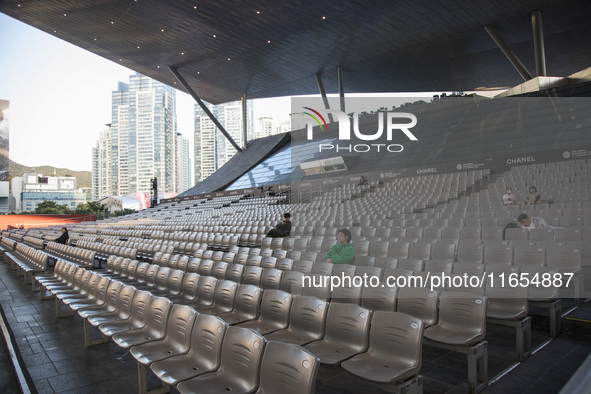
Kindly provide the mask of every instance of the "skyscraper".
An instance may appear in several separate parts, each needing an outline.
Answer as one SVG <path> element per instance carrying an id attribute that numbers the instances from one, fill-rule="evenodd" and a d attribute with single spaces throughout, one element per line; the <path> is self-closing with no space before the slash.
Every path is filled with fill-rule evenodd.
<path id="1" fill-rule="evenodd" d="M 92 200 L 96 201 L 103 197 L 113 194 L 112 186 L 111 167 L 111 126 L 109 124 L 107 129 L 100 133 L 96 145 L 92 150 L 93 159 L 92 174 Z"/>
<path id="2" fill-rule="evenodd" d="M 195 170 L 195 183 L 199 182 L 203 180 L 213 173 L 222 166 L 236 154 L 236 150 L 199 106 L 195 104 L 195 127 L 194 142 L 195 162 L 194 166 Z M 234 102 L 217 105 L 206 104 L 209 109 L 222 125 L 238 145 L 243 146 L 243 119 L 241 102 Z M 253 134 L 253 108 L 252 101 L 247 101 L 247 139 L 250 140 Z"/>
<path id="3" fill-rule="evenodd" d="M 177 132 L 176 141 L 176 145 L 177 153 L 176 151 L 177 181 L 177 186 L 176 191 L 180 193 L 185 191 L 192 187 L 191 172 L 190 150 L 189 145 L 189 140 Z"/>
<path id="4" fill-rule="evenodd" d="M 134 192 L 146 192 L 150 190 L 150 179 L 158 177 L 159 187 L 163 191 L 176 191 L 175 153 L 176 123 L 176 91 L 171 87 L 140 74 L 130 76 L 129 84 L 119 82 L 119 89 L 112 94 L 112 148 L 111 171 L 114 190 L 119 196 Z"/>
<path id="5" fill-rule="evenodd" d="M 112 115 L 110 132 L 102 132 L 93 151 L 93 199 L 99 199 L 108 195 L 117 195 L 122 196 L 138 192 L 150 192 L 152 178 L 158 177 L 159 192 L 179 192 L 187 184 L 178 177 L 187 176 L 185 169 L 190 167 L 187 141 L 177 137 L 176 128 L 176 89 L 137 73 L 129 77 L 129 83 L 119 82 L 117 91 L 112 92 Z M 178 147 L 177 142 L 185 146 Z"/>

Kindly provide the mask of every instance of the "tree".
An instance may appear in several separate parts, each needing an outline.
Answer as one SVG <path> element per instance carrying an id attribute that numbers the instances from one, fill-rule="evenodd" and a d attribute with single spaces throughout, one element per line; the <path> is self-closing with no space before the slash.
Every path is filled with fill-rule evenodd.
<path id="1" fill-rule="evenodd" d="M 42 203 L 38 204 L 34 212 L 36 214 L 70 214 L 74 212 L 68 207 L 64 205 L 59 205 L 53 201 L 43 201 Z"/>

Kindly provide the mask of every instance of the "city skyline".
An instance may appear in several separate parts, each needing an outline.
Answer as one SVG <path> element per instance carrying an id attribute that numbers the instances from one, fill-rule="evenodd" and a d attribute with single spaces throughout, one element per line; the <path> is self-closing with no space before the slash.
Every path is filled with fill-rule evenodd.
<path id="1" fill-rule="evenodd" d="M 121 81 L 126 81 L 134 71 L 82 49 L 3 14 L 0 14 L 0 35 L 11 38 L 4 43 L 2 51 L 4 61 L 0 63 L 0 98 L 11 102 L 10 126 L 11 134 L 10 160 L 31 167 L 46 165 L 74 170 L 92 171 L 92 149 L 107 123 L 111 123 L 111 95 Z M 178 132 L 188 139 L 193 147 L 194 115 L 194 101 L 187 93 L 177 90 Z M 255 100 L 255 111 L 261 112 L 257 116 L 264 116 L 279 112 L 289 115 L 289 98 Z M 276 101 L 283 101 L 282 109 L 277 110 Z M 195 158 L 191 148 L 191 160 Z"/>

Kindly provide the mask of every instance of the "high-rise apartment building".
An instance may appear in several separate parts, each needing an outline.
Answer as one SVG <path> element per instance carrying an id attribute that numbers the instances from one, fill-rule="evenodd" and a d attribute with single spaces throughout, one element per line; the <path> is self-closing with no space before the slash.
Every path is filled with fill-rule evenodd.
<path id="1" fill-rule="evenodd" d="M 194 146 L 195 158 L 194 169 L 195 183 L 199 182 L 203 180 L 213 173 L 223 165 L 236 154 L 236 150 L 199 106 L 195 104 L 195 123 Z M 243 146 L 243 118 L 241 101 L 217 105 L 207 104 L 209 109 L 222 125 L 238 145 Z M 247 139 L 251 140 L 253 133 L 253 108 L 252 101 L 247 101 Z"/>
<path id="2" fill-rule="evenodd" d="M 92 150 L 93 161 L 92 164 L 92 201 L 96 201 L 108 195 L 112 195 L 113 193 L 112 187 L 111 166 L 111 126 L 109 124 L 107 129 L 101 132 L 95 146 Z"/>
<path id="3" fill-rule="evenodd" d="M 186 183 L 179 179 L 179 173 L 191 165 L 187 148 L 181 158 L 187 162 L 180 164 L 179 151 L 184 149 L 177 147 L 177 141 L 183 141 L 176 137 L 176 89 L 137 73 L 129 77 L 129 83 L 119 82 L 117 91 L 112 92 L 112 115 L 110 131 L 101 133 L 93 154 L 93 199 L 97 200 L 108 195 L 124 196 L 133 193 L 150 191 L 152 178 L 158 178 L 159 192 L 180 192 Z M 189 142 L 181 142 L 187 146 Z"/>
<path id="4" fill-rule="evenodd" d="M 184 137 L 179 133 L 177 133 L 176 140 L 176 146 L 177 150 L 176 154 L 177 166 L 177 186 L 176 191 L 179 193 L 183 192 L 189 189 L 192 185 L 190 153 L 190 144 L 188 139 Z"/>
<path id="5" fill-rule="evenodd" d="M 152 178 L 157 177 L 160 189 L 164 191 L 175 191 L 176 186 L 175 155 L 176 121 L 176 91 L 171 87 L 140 74 L 130 75 L 129 84 L 119 82 L 119 89 L 112 94 L 112 128 L 111 133 L 112 141 L 111 172 L 113 188 L 117 195 L 124 195 L 134 192 L 146 192 L 150 190 Z"/>

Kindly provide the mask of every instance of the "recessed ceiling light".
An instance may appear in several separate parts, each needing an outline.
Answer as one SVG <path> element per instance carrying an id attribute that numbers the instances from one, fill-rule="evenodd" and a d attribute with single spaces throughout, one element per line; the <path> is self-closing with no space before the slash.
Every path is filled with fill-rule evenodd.
<path id="1" fill-rule="evenodd" d="M 260 14 L 260 11 L 257 10 L 256 13 L 259 14 Z"/>
<path id="2" fill-rule="evenodd" d="M 140 49 L 140 46 L 137 46 L 137 49 Z"/>
<path id="3" fill-rule="evenodd" d="M 199 70 L 197 73 L 198 74 L 200 74 Z"/>
<path id="4" fill-rule="evenodd" d="M 185 55 L 185 53 L 183 52 L 181 52 L 181 55 Z"/>
<path id="5" fill-rule="evenodd" d="M 214 33 L 213 38 L 216 38 L 216 35 Z"/>
<path id="6" fill-rule="evenodd" d="M 21 7 L 21 5 L 19 4 L 17 4 L 17 7 Z"/>
<path id="7" fill-rule="evenodd" d="M 266 42 L 269 44 L 272 42 L 269 40 Z"/>
<path id="8" fill-rule="evenodd" d="M 326 18 L 326 16 L 322 16 L 322 19 L 325 20 Z"/>
<path id="9" fill-rule="evenodd" d="M 109 23 L 114 24 L 114 22 L 112 21 Z"/>
<path id="10" fill-rule="evenodd" d="M 166 31 L 162 28 L 161 31 L 162 32 Z"/>
<path id="11" fill-rule="evenodd" d="M 52 32 L 56 33 L 58 31 L 55 30 Z"/>
<path id="12" fill-rule="evenodd" d="M 192 7 L 195 9 L 197 9 L 197 6 Z"/>
<path id="13" fill-rule="evenodd" d="M 94 38 L 94 41 L 97 41 L 97 38 Z"/>
<path id="14" fill-rule="evenodd" d="M 120 61 L 122 61 L 121 57 L 119 60 Z"/>
<path id="15" fill-rule="evenodd" d="M 157 66 L 158 70 L 160 67 L 161 66 Z"/>
<path id="16" fill-rule="evenodd" d="M 68 15 L 65 13 L 62 15 L 65 17 Z"/>
<path id="17" fill-rule="evenodd" d="M 232 60 L 230 59 L 232 58 L 227 58 L 228 61 Z"/>

